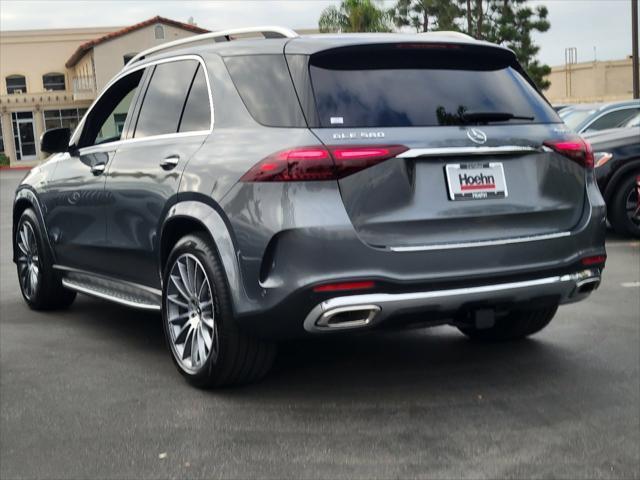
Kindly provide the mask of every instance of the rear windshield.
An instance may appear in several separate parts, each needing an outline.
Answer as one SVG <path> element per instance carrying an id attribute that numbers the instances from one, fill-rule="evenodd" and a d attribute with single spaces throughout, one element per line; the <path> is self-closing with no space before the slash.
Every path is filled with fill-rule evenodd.
<path id="1" fill-rule="evenodd" d="M 475 51 L 455 46 L 429 50 L 423 45 L 393 45 L 375 49 L 360 50 L 348 48 L 312 56 L 310 63 L 310 75 L 321 127 L 392 127 L 457 125 L 468 123 L 463 118 L 464 112 L 508 113 L 529 119 L 511 119 L 502 123 L 551 123 L 560 121 L 553 109 L 512 65 L 508 53 L 495 49 L 498 53 L 488 53 L 486 48 Z"/>

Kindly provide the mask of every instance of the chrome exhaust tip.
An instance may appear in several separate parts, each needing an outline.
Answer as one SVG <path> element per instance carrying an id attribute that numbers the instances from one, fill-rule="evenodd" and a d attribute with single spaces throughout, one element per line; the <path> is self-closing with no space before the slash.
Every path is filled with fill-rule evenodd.
<path id="1" fill-rule="evenodd" d="M 590 293 L 597 289 L 600 284 L 600 278 L 594 278 L 589 278 L 581 281 L 576 284 L 576 288 L 575 295 L 581 295 Z"/>
<path id="2" fill-rule="evenodd" d="M 368 326 L 381 309 L 376 305 L 360 305 L 358 306 L 348 306 L 331 309 L 323 313 L 315 322 L 316 327 L 322 329 L 337 329 L 358 328 Z"/>

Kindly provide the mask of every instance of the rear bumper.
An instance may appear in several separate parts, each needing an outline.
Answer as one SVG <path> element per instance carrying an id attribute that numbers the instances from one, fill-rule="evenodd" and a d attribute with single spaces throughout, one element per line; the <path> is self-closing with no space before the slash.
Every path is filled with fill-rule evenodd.
<path id="1" fill-rule="evenodd" d="M 372 325 L 407 309 L 393 299 L 406 299 L 405 294 L 423 293 L 413 306 L 421 318 L 430 310 L 449 313 L 461 308 L 476 308 L 469 303 L 480 302 L 492 309 L 498 303 L 508 309 L 521 300 L 539 302 L 548 299 L 555 303 L 579 300 L 584 296 L 572 295 L 578 280 L 565 279 L 529 285 L 525 282 L 561 278 L 585 270 L 580 259 L 605 253 L 605 205 L 590 172 L 587 178 L 587 193 L 580 222 L 571 230 L 530 237 L 518 236 L 517 230 L 496 240 L 430 245 L 399 249 L 373 247 L 362 241 L 347 215 L 337 186 L 328 184 L 316 185 L 312 181 L 299 186 L 293 183 L 243 184 L 236 186 L 223 209 L 228 212 L 237 247 L 236 253 L 240 272 L 238 285 L 231 287 L 234 310 L 239 326 L 249 333 L 266 337 L 284 338 L 310 334 L 303 324 L 306 317 L 320 305 L 333 300 L 329 295 L 312 292 L 315 286 L 328 283 L 370 280 L 375 282 L 375 288 L 370 294 L 379 294 L 392 302 L 370 319 Z M 484 291 L 485 286 L 508 285 L 519 284 L 512 290 Z M 256 213 L 244 207 L 248 197 L 255 198 Z M 450 293 L 457 290 L 465 291 L 464 295 Z"/>
<path id="2" fill-rule="evenodd" d="M 512 304 L 530 301 L 537 298 L 553 298 L 561 304 L 575 302 L 585 298 L 599 286 L 601 278 L 600 268 L 582 270 L 573 274 L 560 275 L 515 282 L 501 283 L 463 288 L 392 294 L 380 293 L 353 295 L 330 298 L 318 304 L 309 312 L 304 322 L 305 331 L 312 333 L 322 333 L 358 329 L 379 324 L 390 318 L 400 315 L 423 311 L 436 312 L 456 312 L 473 305 L 491 306 L 498 304 Z"/>

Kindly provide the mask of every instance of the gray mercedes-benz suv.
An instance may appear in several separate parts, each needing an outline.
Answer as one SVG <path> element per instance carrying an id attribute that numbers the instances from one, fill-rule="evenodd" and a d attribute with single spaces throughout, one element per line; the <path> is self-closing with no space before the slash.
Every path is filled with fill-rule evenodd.
<path id="1" fill-rule="evenodd" d="M 78 291 L 140 309 L 161 311 L 167 342 L 177 368 L 193 385 L 212 386 L 251 381 L 262 377 L 272 364 L 278 338 L 353 332 L 382 327 L 453 325 L 475 340 L 511 340 L 531 335 L 548 325 L 560 304 L 581 300 L 598 286 L 605 261 L 605 205 L 594 181 L 592 153 L 587 142 L 569 132 L 518 63 L 512 51 L 458 34 L 375 34 L 299 36 L 286 28 L 268 27 L 207 34 L 166 44 L 138 54 L 106 87 L 73 133 L 63 128 L 45 132 L 40 149 L 55 154 L 28 174 L 17 190 L 14 207 L 14 256 L 23 297 L 32 309 L 69 307 Z M 265 39 L 243 39 L 248 33 L 260 33 Z"/>

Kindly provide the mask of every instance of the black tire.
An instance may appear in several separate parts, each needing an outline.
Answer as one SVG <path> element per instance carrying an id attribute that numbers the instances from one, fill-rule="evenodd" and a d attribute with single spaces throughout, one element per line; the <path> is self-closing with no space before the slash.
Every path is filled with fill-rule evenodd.
<path id="1" fill-rule="evenodd" d="M 22 296 L 30 308 L 34 310 L 52 310 L 68 308 L 73 302 L 77 293 L 63 287 L 61 281 L 61 274 L 53 269 L 53 261 L 49 247 L 45 242 L 45 237 L 36 216 L 35 212 L 29 208 L 22 213 L 17 225 L 14 242 L 16 254 L 18 279 Z M 29 275 L 29 268 L 33 268 L 35 266 L 33 277 L 27 281 L 25 274 Z M 25 252 L 25 241 L 30 244 Z M 32 283 L 33 278 L 37 279 Z"/>
<path id="2" fill-rule="evenodd" d="M 640 239 L 640 216 L 635 222 L 629 215 L 627 209 L 628 200 L 631 198 L 631 203 L 637 202 L 636 179 L 640 172 L 634 172 L 618 184 L 616 190 L 611 199 L 609 207 L 609 219 L 612 226 L 617 233 L 624 235 L 630 235 Z"/>
<path id="3" fill-rule="evenodd" d="M 493 327 L 484 329 L 477 329 L 472 327 L 460 326 L 458 327 L 461 332 L 473 340 L 491 342 L 518 340 L 534 334 L 540 331 L 550 323 L 554 316 L 558 307 L 558 305 L 532 309 L 513 311 L 504 316 L 497 318 Z"/>
<path id="4" fill-rule="evenodd" d="M 264 377 L 272 366 L 276 351 L 275 345 L 246 335 L 238 329 L 233 314 L 228 286 L 223 268 L 216 251 L 212 247 L 208 238 L 204 235 L 197 233 L 184 237 L 176 243 L 170 254 L 164 271 L 162 303 L 162 314 L 165 337 L 174 363 L 182 375 L 193 385 L 200 388 L 209 388 L 254 382 Z M 208 338 L 217 339 L 206 354 L 206 360 L 198 368 L 192 368 L 180 362 L 187 362 L 178 358 L 179 340 L 183 333 L 171 333 L 169 318 L 191 317 L 190 308 L 176 307 L 167 297 L 182 299 L 174 294 L 170 296 L 171 274 L 179 261 L 182 262 L 193 257 L 198 260 L 198 264 L 192 260 L 194 268 L 203 268 L 206 275 L 212 298 L 212 314 L 213 334 Z M 185 353 L 190 333 L 192 341 L 195 334 L 191 329 L 184 336 L 183 354 Z M 171 323 L 178 330 L 184 330 L 184 324 Z M 204 310 L 195 314 L 197 318 L 204 317 Z M 199 327 L 203 331 L 205 327 L 203 318 Z M 181 286 L 189 288 L 184 282 Z M 197 279 L 195 269 L 193 275 Z M 176 311 L 181 314 L 175 316 Z"/>

